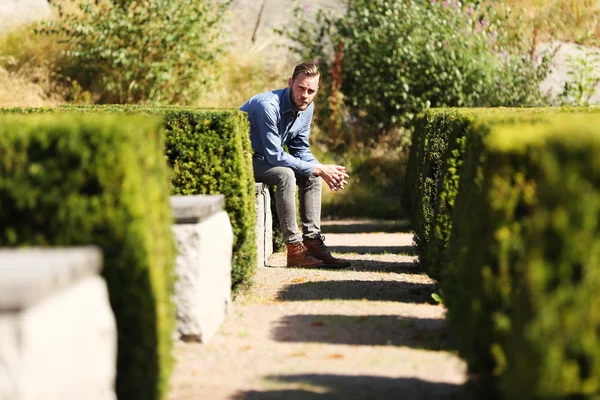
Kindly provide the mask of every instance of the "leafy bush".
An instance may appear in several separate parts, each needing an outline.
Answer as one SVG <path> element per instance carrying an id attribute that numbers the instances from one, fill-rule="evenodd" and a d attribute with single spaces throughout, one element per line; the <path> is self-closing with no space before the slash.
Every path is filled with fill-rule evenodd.
<path id="1" fill-rule="evenodd" d="M 407 154 L 396 151 L 395 143 L 380 142 L 377 147 L 359 150 L 349 151 L 342 157 L 328 151 L 324 146 L 313 146 L 313 153 L 322 163 L 341 164 L 345 166 L 350 176 L 349 184 L 341 192 L 323 191 L 322 214 L 327 217 L 338 218 L 347 216 L 396 219 L 405 216 L 401 205 L 398 201 L 404 181 L 406 160 Z"/>
<path id="2" fill-rule="evenodd" d="M 67 57 L 63 74 L 78 81 L 83 88 L 97 94 L 101 103 L 153 103 L 186 104 L 194 102 L 210 82 L 215 71 L 211 67 L 221 52 L 218 42 L 218 29 L 228 2 L 220 3 L 210 0 L 126 0 L 81 0 L 78 10 L 68 10 L 56 4 L 60 17 L 59 21 L 49 22 L 40 32 L 58 35 L 68 48 L 63 52 Z"/>
<path id="3" fill-rule="evenodd" d="M 365 131 L 368 140 L 374 133 L 385 132 L 395 125 L 410 123 L 417 114 L 430 107 L 451 106 L 516 106 L 540 104 L 544 101 L 537 86 L 547 73 L 547 60 L 538 65 L 531 56 L 519 54 L 502 39 L 508 34 L 497 18 L 497 25 L 491 24 L 487 10 L 472 3 L 464 5 L 455 1 L 419 0 L 387 1 L 348 0 L 348 14 L 338 19 L 333 19 L 321 12 L 317 16 L 317 25 L 314 31 L 307 30 L 305 26 L 312 26 L 308 16 L 298 12 L 298 28 L 287 31 L 287 35 L 296 41 L 298 52 L 306 59 L 318 59 L 328 62 L 342 51 L 341 70 L 336 82 L 333 68 L 323 76 L 326 89 L 338 84 L 350 114 L 348 120 L 353 122 L 360 121 L 372 128 Z"/>
<path id="4" fill-rule="evenodd" d="M 600 80 L 600 74 L 597 70 L 597 66 L 600 61 L 600 56 L 596 53 L 589 53 L 584 47 L 582 52 L 576 56 L 570 55 L 567 58 L 567 62 L 569 79 L 565 82 L 563 91 L 559 96 L 559 101 L 563 104 L 572 104 L 578 106 L 589 106 L 591 97 L 595 94 L 596 88 Z"/>
<path id="5" fill-rule="evenodd" d="M 116 317 L 118 332 L 118 353 L 116 391 L 120 399 L 160 399 L 166 396 L 172 364 L 171 354 L 174 311 L 171 299 L 173 280 L 174 244 L 171 229 L 172 221 L 168 195 L 167 168 L 164 161 L 163 148 L 164 143 L 159 121 L 149 118 L 116 116 L 46 115 L 42 116 L 0 115 L 0 246 L 45 246 L 98 245 L 103 251 L 104 267 L 102 273 L 107 283 L 111 305 Z"/>

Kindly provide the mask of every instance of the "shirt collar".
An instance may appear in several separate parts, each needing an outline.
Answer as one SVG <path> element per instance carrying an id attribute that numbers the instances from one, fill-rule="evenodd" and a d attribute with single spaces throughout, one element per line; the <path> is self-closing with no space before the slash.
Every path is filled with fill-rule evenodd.
<path id="1" fill-rule="evenodd" d="M 294 112 L 295 111 L 292 106 L 290 99 L 290 88 L 288 87 L 286 88 L 285 88 L 282 94 L 282 98 L 281 102 L 282 106 L 281 109 L 281 113 L 282 115 L 290 112 Z"/>

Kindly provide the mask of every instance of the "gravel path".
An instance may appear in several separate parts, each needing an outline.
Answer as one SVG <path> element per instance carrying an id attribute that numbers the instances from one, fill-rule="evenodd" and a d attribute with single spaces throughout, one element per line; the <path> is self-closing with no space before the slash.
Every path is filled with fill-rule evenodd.
<path id="1" fill-rule="evenodd" d="M 257 269 L 252 290 L 236 298 L 232 312 L 218 334 L 207 344 L 178 344 L 170 400 L 221 399 L 446 399 L 459 398 L 466 378 L 466 365 L 456 354 L 446 333 L 443 307 L 432 303 L 431 294 L 436 291 L 436 283 L 415 267 L 411 233 L 328 233 L 326 242 L 339 257 L 352 260 L 352 267 L 345 270 L 328 270 L 285 268 L 285 254 L 275 253 L 270 260 L 271 267 Z M 377 231 L 377 222 L 350 221 L 324 223 L 323 232 Z M 381 230 L 389 232 L 390 224 L 380 224 Z"/>

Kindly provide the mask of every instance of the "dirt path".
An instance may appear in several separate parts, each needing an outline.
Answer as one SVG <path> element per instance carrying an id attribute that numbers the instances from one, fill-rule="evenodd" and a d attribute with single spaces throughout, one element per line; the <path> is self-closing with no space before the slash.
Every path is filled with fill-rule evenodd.
<path id="1" fill-rule="evenodd" d="M 433 304 L 431 295 L 436 289 L 435 283 L 415 267 L 412 251 L 412 234 L 393 233 L 326 233 L 326 244 L 342 258 L 352 260 L 352 268 L 345 270 L 285 269 L 285 254 L 277 253 L 270 260 L 271 268 L 258 269 L 254 278 L 254 288 L 236 300 L 233 311 L 220 331 L 208 344 L 179 344 L 176 348 L 176 363 L 169 400 L 226 399 L 447 399 L 459 397 L 465 380 L 465 364 L 456 355 L 446 334 L 443 307 Z M 394 231 L 403 226 L 346 221 L 324 223 L 323 232 Z"/>

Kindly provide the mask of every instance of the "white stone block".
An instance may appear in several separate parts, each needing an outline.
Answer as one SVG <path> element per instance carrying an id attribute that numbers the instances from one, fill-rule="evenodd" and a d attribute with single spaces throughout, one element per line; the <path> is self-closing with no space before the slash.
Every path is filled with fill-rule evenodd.
<path id="1" fill-rule="evenodd" d="M 272 231 L 273 219 L 271 209 L 271 199 L 268 185 L 261 183 L 255 183 L 255 203 L 256 219 L 255 228 L 257 251 L 257 267 L 263 267 L 267 265 L 268 259 L 273 253 L 273 235 Z"/>
<path id="2" fill-rule="evenodd" d="M 114 387 L 116 372 L 117 344 L 116 323 L 109 303 L 107 287 L 103 279 L 97 275 L 101 263 L 99 250 L 89 248 L 81 250 L 0 250 L 0 400 L 74 400 L 78 399 L 101 400 L 115 400 Z"/>
<path id="3" fill-rule="evenodd" d="M 223 204 L 223 196 L 186 196 L 184 201 L 181 196 L 173 196 L 171 201 L 177 221 L 184 221 L 173 226 L 178 252 L 175 269 L 176 277 L 174 298 L 177 318 L 175 335 L 180 340 L 207 342 L 218 330 L 223 322 L 231 304 L 231 266 L 233 239 L 233 233 L 228 215 L 225 211 L 218 211 L 212 214 L 203 212 L 201 217 L 195 218 L 190 211 L 195 198 L 201 198 L 204 205 L 196 210 L 211 208 L 213 213 L 217 208 L 215 202 Z M 182 205 L 188 209 L 187 213 L 175 210 Z M 176 217 L 186 214 L 186 218 L 181 220 Z"/>
<path id="4" fill-rule="evenodd" d="M 265 212 L 264 233 L 264 248 L 265 266 L 267 263 L 268 259 L 273 253 L 273 217 L 271 207 L 271 198 L 269 189 L 266 186 L 264 193 Z"/>
<path id="5" fill-rule="evenodd" d="M 257 253 L 257 267 L 263 267 L 266 265 L 265 244 L 265 231 L 266 213 L 264 192 L 267 187 L 261 183 L 255 183 L 255 211 L 256 215 L 255 230 Z"/>

